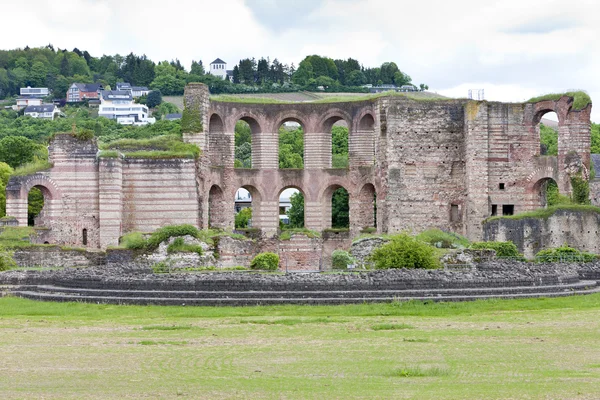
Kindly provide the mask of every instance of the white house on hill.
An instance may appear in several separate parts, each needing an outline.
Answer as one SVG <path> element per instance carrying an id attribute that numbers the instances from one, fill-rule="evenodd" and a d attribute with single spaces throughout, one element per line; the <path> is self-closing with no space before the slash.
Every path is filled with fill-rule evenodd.
<path id="1" fill-rule="evenodd" d="M 41 105 L 30 105 L 25 108 L 24 113 L 25 116 L 29 116 L 33 118 L 38 118 L 49 119 L 53 120 L 55 116 L 59 111 L 57 107 L 53 104 L 45 104 Z"/>
<path id="2" fill-rule="evenodd" d="M 111 119 L 115 119 L 119 124 L 126 125 L 138 125 L 153 124 L 156 118 L 149 117 L 149 112 L 148 107 L 142 104 L 137 104 L 133 102 L 132 92 L 128 90 L 117 91 L 119 90 L 112 91 L 104 90 L 101 95 L 101 103 L 99 107 L 99 116 L 105 117 Z"/>
<path id="3" fill-rule="evenodd" d="M 213 61 L 210 65 L 209 73 L 215 76 L 219 76 L 223 79 L 228 79 L 227 63 L 219 58 L 218 58 Z"/>

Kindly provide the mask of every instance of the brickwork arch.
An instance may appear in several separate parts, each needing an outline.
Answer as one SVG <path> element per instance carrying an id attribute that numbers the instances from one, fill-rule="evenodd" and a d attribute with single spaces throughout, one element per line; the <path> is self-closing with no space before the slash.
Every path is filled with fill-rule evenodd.
<path id="1" fill-rule="evenodd" d="M 350 192 L 347 188 L 340 184 L 332 184 L 324 189 L 319 197 L 319 202 L 321 205 L 322 210 L 321 212 L 323 220 L 323 229 L 332 228 L 332 206 L 333 208 L 332 200 L 334 193 L 339 189 L 343 189 L 347 191 L 350 198 Z"/>
<path id="2" fill-rule="evenodd" d="M 375 160 L 375 116 L 369 111 L 365 111 L 355 122 L 356 129 L 350 132 L 349 143 L 349 161 L 351 166 L 373 165 Z"/>
<path id="3" fill-rule="evenodd" d="M 217 166 L 225 166 L 231 158 L 228 149 L 230 147 L 231 141 L 227 140 L 227 136 L 225 132 L 225 126 L 223 120 L 219 114 L 213 113 L 209 119 L 208 140 L 208 154 L 212 165 Z"/>

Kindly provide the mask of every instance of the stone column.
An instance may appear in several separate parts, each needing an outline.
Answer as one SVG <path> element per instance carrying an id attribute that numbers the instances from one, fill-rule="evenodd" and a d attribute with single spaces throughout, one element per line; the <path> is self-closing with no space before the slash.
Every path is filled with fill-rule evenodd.
<path id="1" fill-rule="evenodd" d="M 99 158 L 99 221 L 100 247 L 104 249 L 109 246 L 116 246 L 122 233 L 123 203 L 122 195 L 123 191 L 122 166 L 122 162 L 120 158 Z"/>

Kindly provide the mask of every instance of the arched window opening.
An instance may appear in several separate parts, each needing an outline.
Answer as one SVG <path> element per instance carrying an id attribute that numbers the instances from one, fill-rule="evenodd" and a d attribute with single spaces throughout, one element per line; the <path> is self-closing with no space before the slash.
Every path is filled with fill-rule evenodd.
<path id="1" fill-rule="evenodd" d="M 349 195 L 346 189 L 341 187 L 333 192 L 331 202 L 331 210 L 332 214 L 331 223 L 332 228 L 341 229 L 346 229 L 350 227 L 349 218 Z"/>
<path id="2" fill-rule="evenodd" d="M 236 122 L 235 131 L 235 155 L 234 168 L 252 168 L 252 133 L 249 124 L 242 120 Z"/>
<path id="3" fill-rule="evenodd" d="M 217 228 L 222 229 L 226 228 L 226 214 L 224 194 L 221 188 L 217 185 L 213 185 L 209 192 L 209 219 L 208 224 L 210 228 Z"/>
<path id="4" fill-rule="evenodd" d="M 339 119 L 333 123 L 330 128 L 332 145 L 332 157 L 331 168 L 348 168 L 348 155 L 349 149 L 348 144 L 349 132 L 348 125 L 344 119 Z"/>
<path id="5" fill-rule="evenodd" d="M 302 126 L 298 120 L 288 119 L 290 120 L 285 120 L 279 128 L 279 169 L 304 169 L 304 131 Z"/>
<path id="6" fill-rule="evenodd" d="M 544 208 L 553 206 L 561 204 L 571 204 L 571 199 L 567 196 L 560 194 L 557 182 L 551 178 L 544 178 L 537 182 L 535 186 L 537 195 L 539 196 L 539 205 Z"/>
<path id="7" fill-rule="evenodd" d="M 281 229 L 284 230 L 289 229 L 304 228 L 305 224 L 304 211 L 304 194 L 299 190 L 295 188 L 286 188 L 280 193 L 279 200 L 279 224 Z"/>
<path id="8" fill-rule="evenodd" d="M 82 243 L 85 247 L 88 243 L 88 232 L 86 228 L 85 227 L 82 231 Z"/>
<path id="9" fill-rule="evenodd" d="M 547 112 L 541 117 L 540 122 L 536 125 L 536 130 L 539 136 L 540 144 L 539 154 L 543 156 L 558 156 L 558 115 L 554 112 Z"/>
<path id="10" fill-rule="evenodd" d="M 252 168 L 253 164 L 253 157 L 257 157 L 258 149 L 254 150 L 260 138 L 258 135 L 261 131 L 259 124 L 252 118 L 248 117 L 244 117 L 237 121 L 235 128 L 234 138 L 235 144 L 235 155 L 234 168 Z"/>
<path id="11" fill-rule="evenodd" d="M 45 203 L 48 197 L 48 192 L 46 188 L 39 186 L 35 186 L 28 192 L 28 226 L 43 226 L 44 209 Z"/>
<path id="12" fill-rule="evenodd" d="M 359 193 L 358 204 L 358 216 L 357 221 L 362 229 L 376 228 L 377 224 L 376 217 L 376 193 L 374 185 L 370 184 L 365 184 Z"/>
<path id="13" fill-rule="evenodd" d="M 261 202 L 261 196 L 256 187 L 248 185 L 241 187 L 236 191 L 234 207 L 235 214 L 234 219 L 236 229 L 261 228 L 261 214 L 260 210 Z"/>

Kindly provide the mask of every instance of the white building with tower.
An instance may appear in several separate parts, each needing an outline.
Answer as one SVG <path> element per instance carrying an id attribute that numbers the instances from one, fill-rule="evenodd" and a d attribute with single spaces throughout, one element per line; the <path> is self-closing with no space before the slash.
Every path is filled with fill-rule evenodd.
<path id="1" fill-rule="evenodd" d="M 232 80 L 232 70 L 227 70 L 227 63 L 219 58 L 216 58 L 210 65 L 209 72 L 211 75 L 218 76 L 223 79 Z"/>

